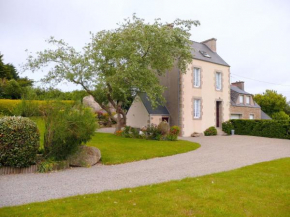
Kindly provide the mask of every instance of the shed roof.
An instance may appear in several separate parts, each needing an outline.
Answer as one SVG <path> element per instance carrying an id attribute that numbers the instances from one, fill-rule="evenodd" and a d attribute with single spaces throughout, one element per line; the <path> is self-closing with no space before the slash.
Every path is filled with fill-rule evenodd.
<path id="1" fill-rule="evenodd" d="M 169 113 L 166 107 L 161 105 L 159 105 L 155 108 L 153 109 L 152 105 L 146 93 L 140 93 L 138 94 L 145 107 L 149 114 L 154 114 L 165 115 L 169 115 Z"/>

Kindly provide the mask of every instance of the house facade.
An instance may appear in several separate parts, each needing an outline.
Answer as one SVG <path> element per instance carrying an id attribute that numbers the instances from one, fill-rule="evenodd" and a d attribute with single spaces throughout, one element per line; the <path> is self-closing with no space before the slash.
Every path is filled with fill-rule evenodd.
<path id="1" fill-rule="evenodd" d="M 260 106 L 253 100 L 253 95 L 249 93 L 244 90 L 244 83 L 243 81 L 239 81 L 231 84 L 231 102 L 230 111 L 231 115 L 230 118 L 233 119 L 271 119 L 269 116 L 262 111 Z"/>
<path id="2" fill-rule="evenodd" d="M 261 119 L 263 116 L 260 106 L 255 103 L 251 94 L 244 91 L 244 82 L 230 83 L 230 66 L 217 54 L 216 43 L 216 39 L 213 38 L 202 42 L 192 42 L 191 46 L 191 50 L 193 58 L 191 63 L 187 67 L 186 73 L 181 73 L 177 66 L 172 69 L 159 78 L 160 84 L 167 87 L 163 95 L 166 100 L 166 104 L 155 109 L 152 109 L 150 102 L 145 93 L 139 94 L 135 99 L 127 114 L 127 124 L 131 126 L 140 128 L 150 124 L 158 124 L 163 120 L 169 121 L 170 126 L 176 125 L 181 128 L 181 136 L 191 136 L 192 133 L 202 133 L 208 128 L 212 126 L 220 128 L 222 123 L 230 119 L 235 119 L 239 118 L 248 119 Z"/>

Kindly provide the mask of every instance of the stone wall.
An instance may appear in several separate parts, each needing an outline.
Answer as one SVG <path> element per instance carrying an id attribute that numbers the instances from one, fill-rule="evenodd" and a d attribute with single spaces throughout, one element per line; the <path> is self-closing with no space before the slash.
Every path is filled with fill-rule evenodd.
<path id="1" fill-rule="evenodd" d="M 254 115 L 254 119 L 261 119 L 261 109 L 259 108 L 248 107 L 236 106 L 230 106 L 230 113 L 233 114 L 239 114 L 241 115 L 241 119 L 249 119 L 251 113 L 252 114 Z"/>

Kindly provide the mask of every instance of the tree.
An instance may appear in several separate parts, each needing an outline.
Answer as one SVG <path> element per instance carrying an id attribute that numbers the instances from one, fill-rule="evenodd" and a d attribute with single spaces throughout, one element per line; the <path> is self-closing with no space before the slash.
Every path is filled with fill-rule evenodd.
<path id="1" fill-rule="evenodd" d="M 288 101 L 284 110 L 286 114 L 288 114 L 290 117 L 290 101 Z"/>
<path id="2" fill-rule="evenodd" d="M 289 120 L 290 118 L 288 114 L 287 115 L 284 111 L 280 111 L 272 114 L 272 118 L 275 120 Z"/>
<path id="3" fill-rule="evenodd" d="M 192 60 L 192 56 L 190 48 L 189 32 L 192 26 L 198 26 L 200 21 L 184 20 L 177 19 L 171 24 L 162 23 L 160 19 L 156 19 L 153 24 L 147 23 L 143 20 L 133 15 L 132 19 L 125 19 L 122 24 L 118 24 L 118 28 L 108 31 L 102 31 L 92 35 L 91 42 L 84 47 L 82 52 L 78 52 L 62 40 L 57 40 L 52 37 L 47 42 L 57 47 L 54 49 L 48 49 L 38 53 L 35 58 L 30 55 L 24 68 L 35 71 L 54 62 L 54 65 L 45 77 L 44 81 L 51 83 L 56 82 L 67 81 L 81 85 L 86 92 L 94 97 L 95 101 L 108 113 L 111 119 L 117 122 L 116 130 L 120 130 L 122 126 L 126 125 L 126 112 L 124 108 L 128 103 L 130 98 L 139 91 L 146 92 L 150 99 L 151 103 L 155 106 L 165 101 L 162 95 L 164 88 L 159 83 L 158 77 L 170 69 L 176 64 L 183 74 L 186 70 L 187 66 Z M 117 117 L 113 115 L 109 107 L 109 103 L 116 109 Z"/>
<path id="4" fill-rule="evenodd" d="M 271 90 L 266 90 L 266 92 L 262 94 L 257 94 L 254 96 L 254 100 L 260 105 L 262 110 L 266 113 L 272 117 L 273 114 L 284 110 L 285 109 L 287 104 L 286 101 L 286 96 L 285 98 L 282 94 L 278 94 L 277 91 Z"/>

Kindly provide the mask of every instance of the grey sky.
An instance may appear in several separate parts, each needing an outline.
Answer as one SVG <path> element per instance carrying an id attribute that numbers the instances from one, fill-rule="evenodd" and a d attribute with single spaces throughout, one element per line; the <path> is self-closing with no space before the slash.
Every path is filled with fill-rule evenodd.
<path id="1" fill-rule="evenodd" d="M 116 23 L 121 22 L 124 18 L 129 17 L 134 13 L 147 21 L 151 21 L 155 18 L 160 18 L 165 22 L 170 22 L 177 18 L 200 20 L 201 26 L 193 29 L 191 39 L 199 42 L 213 37 L 217 39 L 217 52 L 231 67 L 232 81 L 244 80 L 247 91 L 253 93 L 261 93 L 266 89 L 274 89 L 286 96 L 290 100 L 290 1 L 286 0 L 229 0 L 209 1 L 181 0 L 177 1 L 149 0 L 115 0 L 100 1 L 78 0 L 0 0 L 0 51 L 4 56 L 4 61 L 14 64 L 20 70 L 19 64 L 24 63 L 26 59 L 25 49 L 34 52 L 47 48 L 45 41 L 50 35 L 58 39 L 62 39 L 78 49 L 82 48 L 85 43 L 89 42 L 89 31 L 95 32 L 105 29 L 112 29 L 116 27 Z M 44 76 L 43 72 L 36 73 L 26 72 L 22 75 L 38 80 Z M 59 85 L 62 90 L 68 90 L 77 89 L 75 85 Z M 274 85 L 251 80 L 247 78 L 280 84 Z"/>

